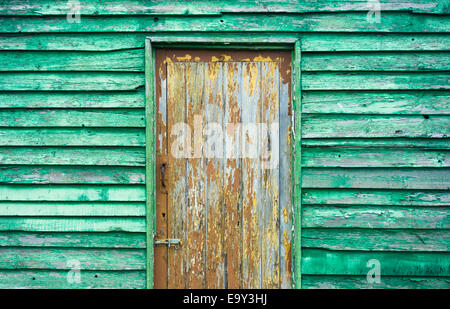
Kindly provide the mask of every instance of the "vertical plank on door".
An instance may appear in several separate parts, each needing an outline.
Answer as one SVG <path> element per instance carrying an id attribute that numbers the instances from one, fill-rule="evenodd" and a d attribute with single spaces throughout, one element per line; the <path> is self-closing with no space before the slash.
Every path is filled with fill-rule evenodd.
<path id="1" fill-rule="evenodd" d="M 240 134 L 241 110 L 240 106 L 241 100 L 241 82 L 240 84 L 242 64 L 238 62 L 224 62 L 224 86 L 225 104 L 224 123 L 225 143 L 224 174 L 224 202 L 225 220 L 224 229 L 225 233 L 224 238 L 225 288 L 229 288 L 236 289 L 241 287 L 241 249 L 242 225 L 241 212 L 242 200 L 240 200 L 241 171 L 240 146 Z"/>
<path id="2" fill-rule="evenodd" d="M 278 215 L 279 201 L 279 92 L 279 67 L 277 62 L 261 62 L 261 69 L 262 76 L 261 83 L 261 132 L 260 139 L 261 144 L 260 149 L 261 172 L 262 180 L 261 178 L 262 189 L 260 193 L 263 197 L 260 208 L 262 218 L 261 222 L 262 238 L 262 288 L 266 289 L 271 288 L 279 288 L 279 219 Z"/>
<path id="3" fill-rule="evenodd" d="M 186 63 L 186 88 L 187 110 L 187 122 L 193 135 L 191 142 L 192 156 L 187 162 L 188 188 L 188 195 L 186 235 L 187 239 L 186 248 L 186 255 L 185 259 L 188 266 L 187 278 L 188 288 L 205 288 L 205 271 L 206 237 L 205 230 L 206 224 L 205 217 L 206 213 L 205 192 L 205 182 L 206 178 L 205 163 L 203 156 L 203 136 L 202 129 L 205 122 L 204 117 L 204 101 L 205 63 Z"/>
<path id="4" fill-rule="evenodd" d="M 207 138 L 205 146 L 207 150 L 206 171 L 207 171 L 206 182 L 207 209 L 206 260 L 207 269 L 206 276 L 206 288 L 224 288 L 223 233 L 223 148 L 223 138 L 222 134 L 223 122 L 223 82 L 222 84 L 223 72 L 222 63 L 218 62 L 209 62 L 206 67 L 205 98 L 206 107 L 205 108 L 207 126 L 206 131 Z"/>
<path id="5" fill-rule="evenodd" d="M 167 207 L 168 189 L 167 183 L 165 183 L 163 188 L 161 168 L 167 165 L 167 91 L 166 87 L 167 79 L 167 66 L 160 63 L 157 70 L 156 78 L 159 78 L 159 86 L 157 82 L 156 95 L 157 112 L 156 115 L 157 126 L 156 147 L 156 190 L 157 194 L 156 203 L 156 232 L 155 239 L 164 239 L 168 237 L 167 217 L 168 211 Z M 157 261 L 154 266 L 154 288 L 167 288 L 168 281 L 167 274 L 168 270 L 167 266 L 168 250 L 167 246 L 156 246 L 154 250 L 155 261 Z"/>
<path id="6" fill-rule="evenodd" d="M 186 159 L 180 154 L 182 150 L 186 150 L 186 139 L 188 132 L 178 131 L 179 134 L 174 134 L 181 124 L 185 124 L 186 108 L 185 63 L 167 63 L 167 77 L 168 125 L 168 142 L 170 155 L 170 159 L 167 167 L 169 192 L 168 203 L 168 232 L 169 238 L 180 239 L 185 243 L 185 231 L 186 191 Z M 185 277 L 184 244 L 180 249 L 168 248 L 168 288 L 185 288 Z"/>
<path id="7" fill-rule="evenodd" d="M 291 199 L 291 170 L 290 166 L 291 150 L 291 141 L 290 137 L 291 127 L 291 121 L 289 113 L 290 97 L 290 75 L 287 71 L 279 74 L 285 73 L 287 80 L 283 80 L 280 75 L 280 156 L 279 170 L 280 184 L 279 201 L 280 241 L 280 288 L 285 289 L 291 288 L 291 237 L 292 206 Z"/>
<path id="8" fill-rule="evenodd" d="M 256 62 L 244 62 L 242 65 L 242 109 L 242 123 L 243 127 L 242 132 L 241 139 L 243 155 L 242 164 L 242 194 L 243 232 L 242 246 L 243 250 L 242 255 L 242 282 L 243 288 L 261 288 L 261 250 L 260 241 L 261 233 L 259 223 L 260 192 L 259 165 L 257 158 L 259 151 L 258 146 L 257 125 L 260 121 L 260 116 L 258 106 L 260 105 L 261 69 L 260 63 Z"/>

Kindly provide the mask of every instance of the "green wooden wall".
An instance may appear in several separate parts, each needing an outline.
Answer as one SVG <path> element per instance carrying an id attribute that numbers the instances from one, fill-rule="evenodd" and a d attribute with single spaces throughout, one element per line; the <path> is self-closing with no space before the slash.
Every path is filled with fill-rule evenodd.
<path id="1" fill-rule="evenodd" d="M 450 1 L 444 0 L 381 0 L 381 23 L 367 22 L 367 1 L 326 0 L 240 1 L 146 1 L 142 0 L 112 1 L 81 0 L 81 23 L 69 23 L 66 18 L 68 6 L 66 1 L 42 0 L 9 0 L 0 2 L 0 288 L 20 287 L 71 288 L 111 287 L 145 288 L 145 180 L 144 53 L 145 37 L 174 35 L 224 37 L 238 36 L 248 41 L 254 38 L 276 38 L 297 35 L 302 39 L 302 202 L 302 283 L 304 288 L 330 287 L 345 288 L 373 287 L 390 288 L 450 288 L 450 151 L 450 17 Z M 366 279 L 367 260 L 378 259 L 381 265 L 381 283 L 369 285 Z M 68 283 L 68 260 L 81 261 L 81 283 Z"/>

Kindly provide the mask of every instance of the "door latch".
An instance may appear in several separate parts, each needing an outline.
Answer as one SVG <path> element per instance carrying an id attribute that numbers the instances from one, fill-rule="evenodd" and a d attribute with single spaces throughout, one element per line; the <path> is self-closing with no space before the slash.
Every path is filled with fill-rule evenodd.
<path id="1" fill-rule="evenodd" d="M 181 246 L 182 243 L 180 239 L 159 239 L 154 241 L 154 245 L 164 245 L 169 247 L 174 246 L 172 247 L 177 247 Z"/>

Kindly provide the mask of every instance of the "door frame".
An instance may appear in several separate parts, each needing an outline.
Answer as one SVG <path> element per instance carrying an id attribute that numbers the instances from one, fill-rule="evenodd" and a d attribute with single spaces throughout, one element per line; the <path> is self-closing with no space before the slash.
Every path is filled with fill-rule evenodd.
<path id="1" fill-rule="evenodd" d="M 301 289 L 301 183 L 302 179 L 301 168 L 301 118 L 302 114 L 301 93 L 301 43 L 299 37 L 267 38 L 241 38 L 237 33 L 236 36 L 226 38 L 205 36 L 188 37 L 184 36 L 154 36 L 146 37 L 145 44 L 145 89 L 146 161 L 146 271 L 146 287 L 152 290 L 154 281 L 153 269 L 154 265 L 154 238 L 156 230 L 156 107 L 155 48 L 228 49 L 248 49 L 259 50 L 263 49 L 280 50 L 290 50 L 292 54 L 291 60 L 293 68 L 291 84 L 292 111 L 291 138 L 291 180 L 292 192 L 291 196 L 293 208 L 292 224 L 293 228 L 291 257 L 292 261 L 292 288 Z"/>

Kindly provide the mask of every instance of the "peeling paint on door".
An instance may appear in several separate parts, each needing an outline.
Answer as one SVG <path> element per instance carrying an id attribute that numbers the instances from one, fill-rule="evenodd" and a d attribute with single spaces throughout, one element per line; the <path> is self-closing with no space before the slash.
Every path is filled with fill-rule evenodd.
<path id="1" fill-rule="evenodd" d="M 157 50 L 156 64 L 159 75 L 157 80 L 158 124 L 158 164 L 165 164 L 164 169 L 160 167 L 158 179 L 161 183 L 158 187 L 157 215 L 165 217 L 157 219 L 157 238 L 181 239 L 181 245 L 176 247 L 160 247 L 155 249 L 155 287 L 166 288 L 286 288 L 291 286 L 290 240 L 291 220 L 290 179 L 290 148 L 288 144 L 290 121 L 289 109 L 290 99 L 290 55 L 286 52 L 278 52 Z M 177 137 L 171 132 L 176 123 L 186 123 L 190 132 L 183 145 L 189 150 L 185 158 L 174 157 L 169 148 Z M 206 133 L 205 126 L 215 122 L 225 132 L 212 138 Z M 257 135 L 243 129 L 257 124 Z M 243 156 L 246 147 L 258 156 Z M 271 134 L 268 128 L 277 127 L 276 135 Z M 276 157 L 275 166 L 268 165 Z"/>

